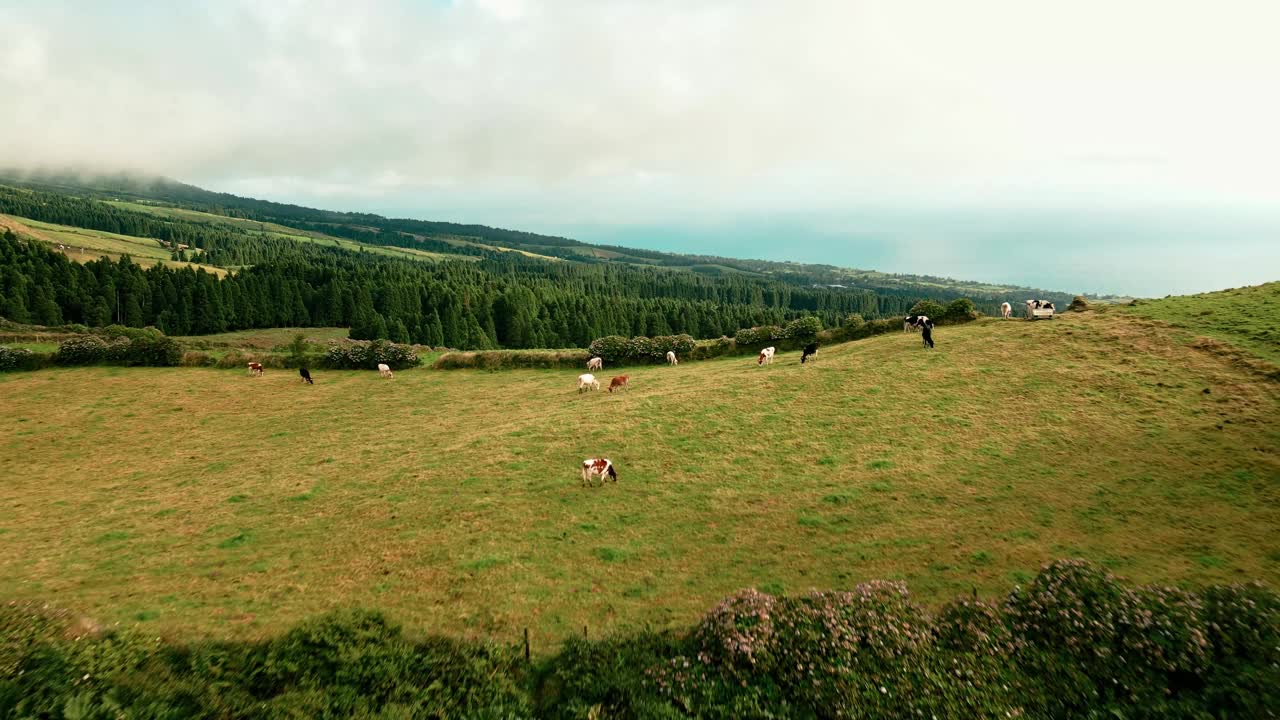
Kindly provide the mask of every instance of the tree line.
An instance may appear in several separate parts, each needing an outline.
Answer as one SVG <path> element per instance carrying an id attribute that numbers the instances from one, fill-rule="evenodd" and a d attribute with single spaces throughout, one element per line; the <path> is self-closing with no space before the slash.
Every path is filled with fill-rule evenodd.
<path id="1" fill-rule="evenodd" d="M 71 195 L 0 186 L 0 213 L 48 222 L 155 239 L 169 244 L 177 258 L 187 259 L 178 245 L 188 246 L 192 260 L 236 270 L 224 278 L 195 268 L 141 267 L 127 258 L 76 264 L 46 247 L 6 233 L 0 255 L 0 314 L 14 321 L 44 324 L 154 326 L 171 335 L 205 334 L 264 327 L 349 326 L 352 337 L 471 349 L 584 347 L 597 337 L 685 335 L 713 339 L 745 327 L 780 324 L 811 315 L 828 327 L 840 325 L 850 313 L 872 318 L 906 314 L 923 296 L 912 289 L 833 288 L 806 282 L 807 277 L 765 278 L 745 272 L 711 276 L 685 270 L 632 264 L 565 262 L 448 243 L 388 226 L 367 226 L 379 242 L 474 256 L 471 260 L 424 262 L 347 249 L 320 237 L 306 243 L 270 228 L 248 229 L 230 222 L 198 221 L 152 214 Z M 327 217 L 323 211 L 311 211 L 310 221 Z"/>
<path id="2" fill-rule="evenodd" d="M 907 312 L 916 298 L 859 291 L 836 292 L 733 277 L 717 279 L 658 269 L 528 261 L 496 256 L 477 262 L 458 261 L 421 263 L 302 243 L 281 246 L 272 261 L 247 267 L 223 277 L 193 267 L 141 266 L 125 257 L 115 261 L 104 258 L 79 265 L 39 242 L 21 239 L 10 230 L 0 240 L 0 314 L 13 321 L 52 325 L 64 324 L 154 326 L 171 335 L 205 334 L 250 328 L 324 326 L 350 326 L 352 337 L 474 349 L 560 347 L 582 347 L 604 335 L 650 336 L 686 333 L 701 338 L 731 335 L 742 327 L 777 324 L 810 314 L 833 326 L 852 312 L 870 317 Z"/>

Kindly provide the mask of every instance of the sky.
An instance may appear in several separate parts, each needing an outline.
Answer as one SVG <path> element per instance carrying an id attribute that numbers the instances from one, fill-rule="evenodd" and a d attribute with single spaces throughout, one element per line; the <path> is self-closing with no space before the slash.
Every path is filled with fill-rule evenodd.
<path id="1" fill-rule="evenodd" d="M 1051 289 L 1150 295 L 1206 290 L 1280 279 L 1280 42 L 1280 4 L 1270 0 L 857 0 L 824 2 L 437 0 L 426 2 L 62 2 L 0 3 L 0 165 L 138 170 L 239 194 L 322 207 L 493 225 L 664 250 L 803 261 L 1034 285 Z"/>

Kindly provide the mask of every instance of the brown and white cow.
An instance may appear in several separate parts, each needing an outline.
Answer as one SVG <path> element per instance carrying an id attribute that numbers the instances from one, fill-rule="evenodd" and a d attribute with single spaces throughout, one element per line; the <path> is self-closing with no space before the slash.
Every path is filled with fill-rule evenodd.
<path id="1" fill-rule="evenodd" d="M 381 377 L 389 379 L 393 378 L 393 373 L 389 365 L 383 363 L 379 363 L 377 367 Z"/>
<path id="2" fill-rule="evenodd" d="M 261 376 L 263 373 L 263 367 L 261 363 L 255 362 L 249 362 L 248 365 L 248 371 L 251 376 Z"/>
<path id="3" fill-rule="evenodd" d="M 591 458 L 583 461 L 582 466 L 582 481 L 585 486 L 591 486 L 595 477 L 600 477 L 603 486 L 606 476 L 617 482 L 618 478 L 612 462 L 607 458 Z"/>
<path id="4" fill-rule="evenodd" d="M 587 367 L 588 370 L 602 370 L 603 366 L 603 361 L 601 357 L 593 357 L 588 360 Z"/>
<path id="5" fill-rule="evenodd" d="M 775 353 L 775 347 L 767 347 L 760 351 L 758 359 L 758 365 L 771 364 Z"/>
<path id="6" fill-rule="evenodd" d="M 620 390 L 629 389 L 628 380 L 629 382 L 629 376 L 623 375 L 625 376 L 617 376 L 612 378 L 608 390 L 612 394 L 615 389 Z"/>

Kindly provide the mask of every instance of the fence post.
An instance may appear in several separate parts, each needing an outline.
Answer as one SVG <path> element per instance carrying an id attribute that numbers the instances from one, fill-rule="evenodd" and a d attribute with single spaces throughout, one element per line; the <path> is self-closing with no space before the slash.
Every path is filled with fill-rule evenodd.
<path id="1" fill-rule="evenodd" d="M 524 629 L 524 656 L 527 664 L 530 660 L 530 643 L 529 630 L 526 626 Z"/>

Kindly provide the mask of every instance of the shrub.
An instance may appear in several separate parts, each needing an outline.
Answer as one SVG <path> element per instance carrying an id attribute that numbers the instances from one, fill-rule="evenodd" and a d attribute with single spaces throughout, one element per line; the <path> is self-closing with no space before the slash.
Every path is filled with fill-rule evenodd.
<path id="1" fill-rule="evenodd" d="M 142 330 L 124 327 L 129 333 L 109 334 L 105 336 L 91 335 L 76 336 L 62 342 L 53 357 L 53 363 L 60 365 L 81 365 L 104 364 L 153 366 L 176 366 L 180 364 L 183 353 L 181 346 L 174 340 L 151 328 Z"/>
<path id="2" fill-rule="evenodd" d="M 910 310 L 907 315 L 924 315 L 934 320 L 938 320 L 942 319 L 946 312 L 946 308 L 936 301 L 925 299 L 917 302 Z"/>
<path id="3" fill-rule="evenodd" d="M 940 319 L 948 323 L 957 324 L 971 321 L 977 318 L 978 314 L 972 301 L 967 298 L 959 298 L 948 304 L 940 317 Z"/>
<path id="4" fill-rule="evenodd" d="M 183 353 L 181 346 L 174 340 L 159 334 L 152 335 L 148 334 L 134 338 L 126 343 L 122 349 L 126 363 L 131 365 L 154 366 L 176 366 L 180 363 Z"/>
<path id="5" fill-rule="evenodd" d="M 1252 584 L 1210 587 L 1202 593 L 1203 613 L 1210 654 L 1205 681 L 1206 704 L 1217 717 L 1266 717 L 1280 707 L 1280 596 L 1257 582 Z"/>
<path id="6" fill-rule="evenodd" d="M 607 363 L 617 365 L 632 363 L 647 363 L 664 362 L 667 352 L 674 352 L 680 357 L 687 357 L 695 348 L 697 344 L 691 336 L 684 334 L 680 335 L 656 336 L 652 338 L 639 336 L 628 339 L 621 336 L 608 336 L 596 339 L 590 345 L 587 351 L 589 357 L 600 357 Z"/>
<path id="7" fill-rule="evenodd" d="M 847 316 L 842 323 L 842 327 L 849 337 L 855 337 L 858 332 L 867 324 L 861 314 L 854 313 Z"/>
<path id="8" fill-rule="evenodd" d="M 695 360 L 702 360 L 734 354 L 738 350 L 736 342 L 733 338 L 723 336 L 713 340 L 699 341 L 684 359 Z"/>
<path id="9" fill-rule="evenodd" d="M 379 363 L 385 363 L 393 369 L 401 369 L 418 366 L 421 361 L 412 345 L 397 344 L 384 340 L 366 341 L 367 342 L 353 341 L 342 343 L 335 342 L 330 344 L 322 361 L 323 366 L 330 369 L 375 369 Z"/>
<path id="10" fill-rule="evenodd" d="M 821 321 L 817 317 L 811 316 L 807 316 L 791 320 L 783 330 L 783 338 L 796 341 L 802 345 L 813 340 L 822 329 Z"/>
<path id="11" fill-rule="evenodd" d="M 1068 307 L 1068 310 L 1078 312 L 1082 312 L 1091 309 L 1090 304 L 1084 296 L 1075 296 Z"/>
<path id="12" fill-rule="evenodd" d="M 767 325 L 756 327 L 739 329 L 735 335 L 734 339 L 738 348 L 745 349 L 751 352 L 758 352 L 761 348 L 769 345 L 784 338 L 784 329 L 778 326 Z"/>
<path id="13" fill-rule="evenodd" d="M 14 348 L 0 347 L 0 372 L 24 370 L 36 370 L 47 366 L 51 361 L 51 354 L 37 353 L 25 348 Z"/>
<path id="14" fill-rule="evenodd" d="M 107 342 L 95 335 L 85 335 L 71 338 L 63 341 L 60 345 L 53 358 L 54 363 L 60 365 L 90 365 L 103 362 L 107 357 Z"/>

